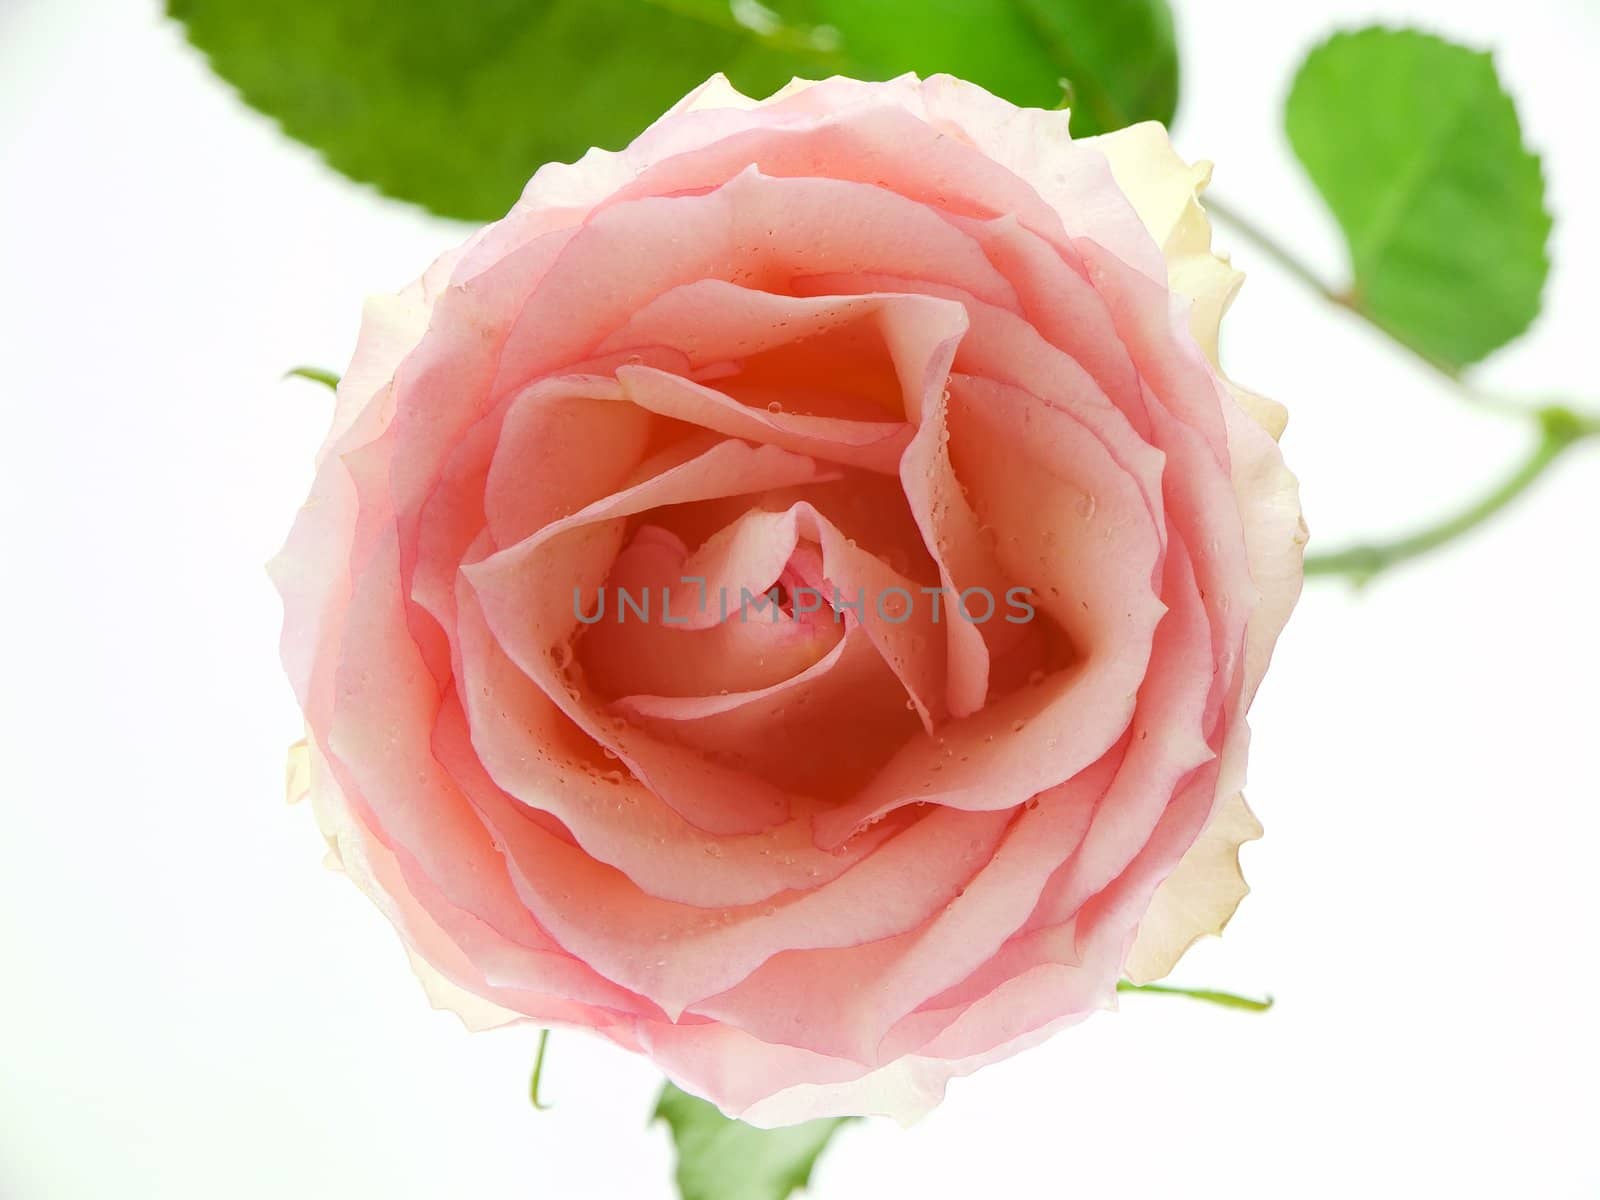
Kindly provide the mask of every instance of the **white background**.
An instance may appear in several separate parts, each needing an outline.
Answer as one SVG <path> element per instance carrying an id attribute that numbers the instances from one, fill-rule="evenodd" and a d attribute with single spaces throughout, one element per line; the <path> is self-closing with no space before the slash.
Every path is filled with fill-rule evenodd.
<path id="1" fill-rule="evenodd" d="M 658 1079 L 649 1064 L 575 1033 L 555 1037 L 545 1084 L 555 1110 L 536 1115 L 524 1100 L 535 1031 L 472 1035 L 427 1006 L 386 923 L 346 881 L 325 869 L 309 812 L 282 804 L 283 753 L 298 720 L 274 656 L 278 608 L 262 570 L 303 495 L 330 398 L 313 384 L 278 381 L 290 364 L 344 365 L 364 293 L 398 288 L 462 232 L 344 181 L 235 100 L 149 3 L 0 0 L 0 483 L 3 644 L 0 727 L 0 1196 L 12 1198 L 517 1197 L 640 1200 L 670 1196 L 666 1134 L 644 1128 Z M 1591 447 L 1565 461 L 1530 502 L 1477 538 L 1357 595 L 1335 582 L 1311 586 L 1256 708 L 1251 797 L 1269 832 L 1244 858 L 1255 889 L 1227 936 L 1186 959 L 1177 980 L 1277 995 L 1264 1018 L 1142 996 L 1037 1050 L 953 1085 L 945 1106 L 909 1132 L 873 1122 L 844 1132 L 813 1181 L 822 1200 L 969 1197 L 1593 1196 L 1597 1193 L 1596 856 L 1600 843 L 1599 451 Z M 1179 6 L 1187 71 L 1179 148 L 1217 161 L 1217 189 L 1338 277 L 1340 244 L 1280 136 L 1280 100 L 1299 54 L 1330 27 L 1385 15 L 1493 46 L 1546 166 L 1557 229 L 1545 313 L 1532 335 L 1488 364 L 1484 380 L 1513 391 L 1587 390 L 1593 400 L 1600 193 L 1591 102 L 1600 16 L 1589 0 L 1387 3 L 1193 1 Z M 1291 405 L 1288 448 L 1320 546 L 1407 526 L 1493 478 L 1524 451 L 1525 428 L 1468 411 L 1357 323 L 1309 298 L 1243 242 L 1223 234 L 1251 276 L 1224 349 L 1232 374 Z"/>

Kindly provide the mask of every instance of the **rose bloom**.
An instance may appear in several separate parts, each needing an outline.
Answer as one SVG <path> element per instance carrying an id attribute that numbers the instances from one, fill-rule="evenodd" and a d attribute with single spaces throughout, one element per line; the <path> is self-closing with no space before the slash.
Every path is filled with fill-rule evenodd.
<path id="1" fill-rule="evenodd" d="M 912 1118 L 938 1102 L 947 1083 L 1115 1002 L 1117 980 L 1160 977 L 1198 935 L 1219 930 L 1244 892 L 1236 849 L 1260 830 L 1242 801 L 1248 706 L 1299 589 L 1304 525 L 1276 443 L 1282 410 L 1232 385 L 1216 367 L 1217 324 L 1241 277 L 1216 256 L 1197 197 L 1209 170 L 1180 161 L 1158 124 L 1073 141 L 1064 112 L 1019 109 L 955 78 L 798 82 L 758 103 L 714 77 L 622 151 L 541 168 L 512 212 L 442 258 L 402 294 L 370 302 L 308 500 L 273 571 L 286 606 L 283 652 L 308 728 L 293 787 L 308 791 L 336 860 L 396 925 L 433 1000 L 478 1027 L 520 1020 L 586 1028 L 648 1057 L 681 1086 L 758 1125 L 855 1112 Z"/>

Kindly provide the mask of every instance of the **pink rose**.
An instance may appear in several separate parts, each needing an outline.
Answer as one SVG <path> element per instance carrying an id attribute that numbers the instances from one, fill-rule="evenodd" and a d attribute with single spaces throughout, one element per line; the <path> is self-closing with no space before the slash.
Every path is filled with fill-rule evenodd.
<path id="1" fill-rule="evenodd" d="M 539 170 L 518 205 L 396 296 L 371 302 L 309 499 L 273 572 L 286 604 L 284 657 L 306 717 L 308 789 L 337 859 L 398 927 L 433 998 L 477 1026 L 514 1020 L 585 1027 L 652 1058 L 675 1082 L 758 1125 L 857 1111 L 912 1117 L 938 1101 L 946 1083 L 1112 1003 L 1118 978 L 1161 975 L 1196 936 L 1219 929 L 1243 893 L 1235 850 L 1259 831 L 1241 799 L 1248 705 L 1299 587 L 1302 528 L 1294 483 L 1278 456 L 1281 410 L 1232 386 L 1215 366 L 1216 327 L 1240 277 L 1214 255 L 1196 194 L 1208 171 L 1179 161 L 1158 125 L 1073 142 L 1065 113 L 1017 109 L 960 80 L 797 83 L 758 103 L 713 78 L 625 149 Z"/>

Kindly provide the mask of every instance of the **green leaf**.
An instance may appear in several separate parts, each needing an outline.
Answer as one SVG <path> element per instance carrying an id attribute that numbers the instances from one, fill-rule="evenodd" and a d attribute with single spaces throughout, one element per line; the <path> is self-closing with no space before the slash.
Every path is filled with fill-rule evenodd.
<path id="1" fill-rule="evenodd" d="M 1090 136 L 1151 119 L 1170 126 L 1177 111 L 1180 75 L 1177 42 L 1170 10 L 1165 0 L 1012 0 L 1016 7 L 1025 11 L 1060 68 L 1060 76 L 1069 88 L 1072 110 L 1071 129 L 1074 136 Z M 1015 102 L 1025 103 L 1000 88 L 990 87 Z"/>
<path id="2" fill-rule="evenodd" d="M 1522 333 L 1537 314 L 1549 264 L 1546 249 L 1550 226 L 1539 159 L 1525 147 L 1514 103 L 1499 82 L 1490 56 L 1421 32 L 1374 27 L 1335 35 L 1312 51 L 1298 73 L 1287 101 L 1286 126 L 1291 144 L 1345 233 L 1353 269 L 1349 303 L 1416 350 L 1452 371 L 1476 361 Z"/>
<path id="3" fill-rule="evenodd" d="M 972 80 L 1021 105 L 1057 107 L 1067 78 L 1075 94 L 1074 131 L 1088 134 L 1144 119 L 1171 120 L 1177 97 L 1177 52 L 1166 0 L 671 0 L 478 0 L 458 5 L 416 0 L 168 0 L 169 13 L 184 23 L 190 39 L 245 99 L 350 177 L 448 216 L 479 220 L 502 216 L 534 170 L 546 161 L 575 159 L 591 146 L 618 149 L 691 88 L 719 70 L 752 95 L 766 95 L 792 78 L 843 74 L 872 79 L 944 71 Z"/>
<path id="4" fill-rule="evenodd" d="M 854 1118 L 825 1119 L 768 1131 L 725 1117 L 711 1104 L 668 1084 L 664 1086 L 654 1116 L 668 1123 L 678 1151 L 676 1181 L 682 1200 L 782 1200 L 806 1186 L 816 1160 L 836 1131 Z"/>

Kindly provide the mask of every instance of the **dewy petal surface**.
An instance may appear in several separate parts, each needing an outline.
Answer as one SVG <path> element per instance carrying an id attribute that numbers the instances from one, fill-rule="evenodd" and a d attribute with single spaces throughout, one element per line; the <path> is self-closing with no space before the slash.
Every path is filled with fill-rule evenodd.
<path id="1" fill-rule="evenodd" d="M 1240 278 L 1212 248 L 1200 195 L 1210 167 L 1183 162 L 1154 125 L 1075 142 L 1065 113 L 1020 110 L 959 79 L 797 82 L 760 101 L 711 79 L 625 148 L 541 168 L 507 217 L 478 232 L 399 295 L 370 302 L 306 503 L 271 573 L 285 600 L 284 661 L 306 719 L 302 780 L 334 858 L 395 925 L 431 999 L 478 1029 L 517 1020 L 582 1027 L 653 1059 L 679 1084 L 760 1125 L 860 1112 L 914 1119 L 955 1079 L 1114 1005 L 1116 980 L 1161 975 L 1196 937 L 1219 930 L 1244 892 L 1236 849 L 1260 831 L 1243 802 L 1249 707 L 1299 590 L 1304 532 L 1295 482 L 1278 449 L 1283 411 L 1220 373 L 1216 331 Z"/>

